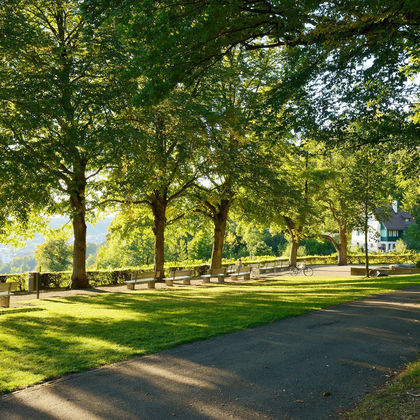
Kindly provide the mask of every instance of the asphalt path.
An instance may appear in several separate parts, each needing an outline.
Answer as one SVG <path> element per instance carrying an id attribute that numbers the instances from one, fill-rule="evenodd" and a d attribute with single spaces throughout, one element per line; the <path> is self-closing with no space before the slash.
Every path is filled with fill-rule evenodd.
<path id="1" fill-rule="evenodd" d="M 339 418 L 341 412 L 362 398 L 364 394 L 383 384 L 408 362 L 416 359 L 420 338 L 420 285 L 408 289 L 365 299 L 273 323 L 268 325 L 185 345 L 153 355 L 141 357 L 78 374 L 69 375 L 57 380 L 0 397 L 0 419 L 154 419 L 312 419 Z"/>

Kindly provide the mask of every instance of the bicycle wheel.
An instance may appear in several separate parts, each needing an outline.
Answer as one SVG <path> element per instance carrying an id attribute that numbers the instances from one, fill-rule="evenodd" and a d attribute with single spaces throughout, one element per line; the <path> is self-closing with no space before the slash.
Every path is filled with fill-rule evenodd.
<path id="1" fill-rule="evenodd" d="M 296 267 L 291 267 L 290 271 L 291 273 L 291 275 L 295 276 L 299 273 L 299 269 Z"/>
<path id="2" fill-rule="evenodd" d="M 313 269 L 309 267 L 307 267 L 303 269 L 303 272 L 305 276 L 312 276 L 313 274 Z"/>

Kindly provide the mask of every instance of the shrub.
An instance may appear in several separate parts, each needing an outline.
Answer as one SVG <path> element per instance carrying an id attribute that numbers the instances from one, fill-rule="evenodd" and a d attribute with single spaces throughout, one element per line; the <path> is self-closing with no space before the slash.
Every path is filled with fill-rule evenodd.
<path id="1" fill-rule="evenodd" d="M 419 268 L 420 268 L 420 261 L 419 259 L 416 263 L 416 267 Z"/>
<path id="2" fill-rule="evenodd" d="M 95 287 L 99 286 L 123 284 L 125 280 L 129 279 L 133 271 L 153 271 L 153 264 L 134 267 L 127 267 L 116 269 L 88 271 L 87 274 L 91 286 Z M 379 264 L 412 263 L 417 261 L 416 266 L 420 268 L 419 254 L 413 253 L 402 254 L 402 255 L 380 253 L 376 255 L 370 255 L 370 264 Z M 48 273 L 40 273 L 40 287 L 43 289 L 69 287 L 71 279 L 71 272 L 50 272 Z M 209 262 L 202 260 L 189 260 L 181 262 L 168 262 L 165 266 L 165 275 L 169 275 L 169 272 L 174 269 L 188 269 L 195 270 L 197 275 L 204 273 L 209 267 Z M 337 264 L 337 254 L 332 255 L 320 255 L 304 256 L 296 257 L 298 261 L 311 265 Z M 28 273 L 22 273 L 20 274 L 12 274 L 0 275 L 0 282 L 10 281 L 17 282 L 21 291 L 27 290 Z M 255 263 L 276 262 L 284 262 L 288 260 L 288 257 L 274 257 L 270 254 L 265 256 L 251 257 L 250 256 L 242 258 L 243 263 L 248 264 Z M 348 255 L 348 264 L 364 264 L 364 254 L 357 255 Z M 235 258 L 223 259 L 223 265 L 225 266 L 237 263 Z"/>
<path id="3" fill-rule="evenodd" d="M 394 254 L 399 254 L 397 255 L 406 254 L 407 252 L 407 247 L 403 240 L 402 239 L 398 239 L 396 242 L 395 247 L 391 252 Z"/>
<path id="4" fill-rule="evenodd" d="M 18 274 L 14 274 L 0 275 L 0 282 L 14 282 L 18 283 L 18 290 L 22 291 L 27 290 L 27 285 L 28 273 L 20 273 Z"/>

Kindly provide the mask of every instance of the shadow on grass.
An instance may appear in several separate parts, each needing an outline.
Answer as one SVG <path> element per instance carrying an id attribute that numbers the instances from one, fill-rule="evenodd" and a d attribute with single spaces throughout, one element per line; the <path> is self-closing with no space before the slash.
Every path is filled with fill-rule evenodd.
<path id="1" fill-rule="evenodd" d="M 315 283 L 291 281 L 284 285 L 282 281 L 273 280 L 258 282 L 236 283 L 227 287 L 216 285 L 206 288 L 182 288 L 130 293 L 106 293 L 95 295 L 79 295 L 66 298 L 44 299 L 45 308 L 24 308 L 28 313 L 20 312 L 26 316 L 12 316 L 18 312 L 10 313 L 11 317 L 1 317 L 0 346 L 2 353 L 0 364 L 0 385 L 4 391 L 71 372 L 79 371 L 146 353 L 151 353 L 185 343 L 268 323 L 288 317 L 295 316 L 320 308 L 356 299 L 362 296 L 362 286 L 376 292 L 413 285 L 413 281 L 387 278 L 373 281 L 320 280 Z"/>
<path id="2" fill-rule="evenodd" d="M 238 340 L 230 336 L 142 359 L 108 369 L 102 369 L 40 389 L 38 394 L 42 402 L 35 398 L 11 398 L 0 402 L 0 411 L 5 417 L 58 419 L 66 417 L 63 408 L 71 409 L 73 418 L 200 418 L 282 418 L 289 415 L 298 418 L 327 418 L 344 403 L 366 391 L 365 384 L 367 377 L 371 386 L 377 385 L 385 373 L 392 372 L 401 362 L 401 348 L 407 356 L 413 353 L 414 321 L 419 319 L 418 309 L 405 307 L 404 322 L 394 306 L 385 312 L 372 305 L 369 301 L 357 302 L 363 311 L 350 312 L 359 319 L 354 323 L 345 323 L 349 310 L 337 308 L 312 315 L 305 321 L 268 327 L 240 335 Z M 213 333 L 228 332 L 256 322 L 264 323 L 265 315 L 255 304 L 271 304 L 268 313 L 278 316 L 308 309 L 318 301 L 303 295 L 301 302 L 285 302 L 282 296 L 273 301 L 276 292 L 242 287 L 243 293 L 230 290 L 215 300 L 202 290 L 186 289 L 177 291 L 70 297 L 75 306 L 60 305 L 60 301 L 48 302 L 49 313 L 41 318 L 28 318 L 22 323 L 10 318 L 9 333 L 21 336 L 28 342 L 28 354 L 35 354 L 45 370 L 52 363 L 69 372 L 111 361 L 168 347 L 193 339 L 207 338 Z M 321 396 L 326 384 L 338 390 L 329 399 Z M 33 360 L 27 360 L 29 369 L 33 369 Z M 17 350 L 10 343 L 7 351 Z M 60 310 L 67 310 L 65 318 Z"/>
<path id="3" fill-rule="evenodd" d="M 40 307 L 11 307 L 13 308 L 1 309 L 0 310 L 0 315 L 5 315 L 21 313 L 26 313 L 33 312 L 44 311 L 47 309 Z"/>

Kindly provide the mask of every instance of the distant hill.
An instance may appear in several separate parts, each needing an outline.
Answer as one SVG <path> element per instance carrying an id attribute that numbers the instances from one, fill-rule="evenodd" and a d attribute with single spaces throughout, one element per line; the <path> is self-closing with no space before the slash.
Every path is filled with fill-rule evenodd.
<path id="1" fill-rule="evenodd" d="M 0 244 L 0 263 L 7 263 L 17 256 L 32 256 L 37 246 L 44 242 L 44 237 L 40 234 L 36 234 L 35 238 L 27 242 L 24 248 L 15 249 L 7 245 Z M 95 226 L 91 224 L 87 224 L 87 242 L 90 242 L 99 244 L 104 242 L 107 233 L 107 229 L 114 217 L 114 215 L 110 215 L 103 220 L 98 221 Z M 58 216 L 51 219 L 50 225 L 54 230 L 70 222 L 68 218 Z"/>

